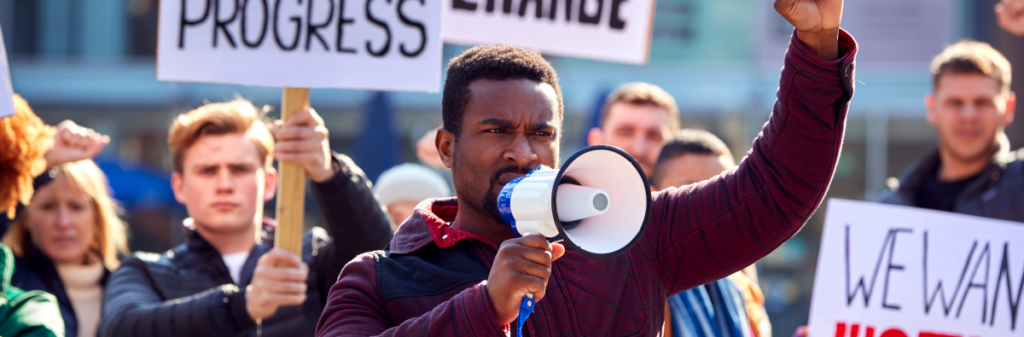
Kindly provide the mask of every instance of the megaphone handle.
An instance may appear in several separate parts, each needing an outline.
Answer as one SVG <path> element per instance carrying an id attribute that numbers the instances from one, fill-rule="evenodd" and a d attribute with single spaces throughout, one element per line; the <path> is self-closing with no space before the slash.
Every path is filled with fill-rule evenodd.
<path id="1" fill-rule="evenodd" d="M 520 307 L 518 319 L 518 324 L 516 330 L 516 337 L 522 337 L 522 331 L 525 324 L 526 320 L 533 311 L 536 303 L 533 298 L 532 294 L 528 294 L 524 296 Z"/>

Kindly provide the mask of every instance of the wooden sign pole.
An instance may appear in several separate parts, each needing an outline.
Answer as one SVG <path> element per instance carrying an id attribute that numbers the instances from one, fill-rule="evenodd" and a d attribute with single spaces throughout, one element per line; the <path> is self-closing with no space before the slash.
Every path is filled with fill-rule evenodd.
<path id="1" fill-rule="evenodd" d="M 278 171 L 278 184 L 276 213 L 278 224 L 275 233 L 275 247 L 283 249 L 302 257 L 302 243 L 305 189 L 305 174 L 302 164 L 279 162 Z M 294 113 L 309 107 L 309 88 L 283 88 L 281 108 L 282 121 L 289 119 Z"/>

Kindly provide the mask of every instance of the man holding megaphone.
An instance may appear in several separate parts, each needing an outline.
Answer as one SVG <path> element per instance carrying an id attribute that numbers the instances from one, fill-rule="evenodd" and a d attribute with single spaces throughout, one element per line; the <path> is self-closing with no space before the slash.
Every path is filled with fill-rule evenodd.
<path id="1" fill-rule="evenodd" d="M 661 333 L 666 297 L 727 276 L 762 258 L 797 232 L 823 199 L 838 159 L 849 101 L 853 93 L 853 66 L 857 43 L 840 26 L 843 0 L 777 0 L 774 7 L 796 28 L 785 62 L 775 110 L 747 157 L 736 170 L 703 183 L 653 194 L 652 199 L 639 165 L 620 150 L 609 147 L 588 148 L 572 156 L 559 170 L 536 169 L 540 166 L 558 167 L 563 106 L 556 71 L 538 54 L 510 46 L 473 47 L 450 62 L 443 94 L 443 126 L 434 140 L 443 163 L 452 169 L 457 198 L 425 201 L 401 227 L 386 250 L 363 254 L 348 264 L 333 287 L 317 328 L 317 336 L 501 336 L 521 327 L 523 336 L 654 336 Z M 559 207 L 567 196 L 589 196 L 595 211 L 581 219 L 562 216 Z M 549 243 L 545 236 L 561 234 L 565 241 Z M 625 222 L 627 226 L 611 226 L 609 219 Z M 644 192 L 635 195 L 637 179 Z"/>

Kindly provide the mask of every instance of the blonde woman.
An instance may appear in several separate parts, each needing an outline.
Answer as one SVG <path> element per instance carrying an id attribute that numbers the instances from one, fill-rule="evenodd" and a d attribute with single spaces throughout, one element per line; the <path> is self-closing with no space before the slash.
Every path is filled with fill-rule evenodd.
<path id="1" fill-rule="evenodd" d="M 106 177 L 91 159 L 57 165 L 48 172 L 52 180 L 38 187 L 28 205 L 12 224 L 3 240 L 17 255 L 13 285 L 28 290 L 42 290 L 56 295 L 65 325 L 66 336 L 95 336 L 99 325 L 103 291 L 108 275 L 119 266 L 118 254 L 127 253 L 126 226 L 117 216 L 115 202 L 110 196 Z"/>
<path id="2" fill-rule="evenodd" d="M 28 291 L 42 290 L 56 296 L 66 336 L 95 336 L 105 280 L 118 265 L 118 254 L 127 252 L 124 223 L 117 216 L 117 208 L 110 194 L 106 177 L 90 159 L 101 151 L 111 139 L 67 120 L 53 129 L 42 124 L 34 115 L 25 100 L 15 96 L 14 101 L 17 113 L 34 118 L 36 133 L 19 132 L 3 133 L 13 139 L 7 145 L 24 148 L 15 153 L 30 156 L 31 143 L 40 143 L 52 136 L 52 142 L 41 144 L 43 149 L 49 148 L 42 157 L 37 150 L 33 158 L 2 158 L 4 169 L 0 170 L 4 200 L 0 224 L 0 234 L 9 218 L 14 218 L 3 240 L 15 254 L 14 274 L 10 285 Z M 34 179 L 29 178 L 45 166 L 45 172 Z"/>

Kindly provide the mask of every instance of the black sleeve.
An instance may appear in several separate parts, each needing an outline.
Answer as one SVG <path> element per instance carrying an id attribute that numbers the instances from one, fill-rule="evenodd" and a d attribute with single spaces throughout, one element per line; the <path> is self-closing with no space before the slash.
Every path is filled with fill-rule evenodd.
<path id="1" fill-rule="evenodd" d="M 311 183 L 311 191 L 316 202 L 325 219 L 331 239 L 328 245 L 316 254 L 311 268 L 316 268 L 317 282 L 322 303 L 326 303 L 326 297 L 331 287 L 336 282 L 342 268 L 351 260 L 361 253 L 383 249 L 392 237 L 392 221 L 373 193 L 371 183 L 359 167 L 347 156 L 335 153 L 333 163 L 339 167 L 333 178 L 321 183 Z"/>
<path id="2" fill-rule="evenodd" d="M 221 286 L 187 297 L 163 300 L 153 286 L 150 273 L 146 269 L 143 261 L 133 257 L 128 259 L 110 278 L 104 293 L 99 335 L 104 337 L 117 336 L 146 336 L 161 337 L 179 336 L 183 337 L 226 336 L 236 335 L 256 325 L 248 315 L 245 304 L 245 291 L 232 284 Z"/>

